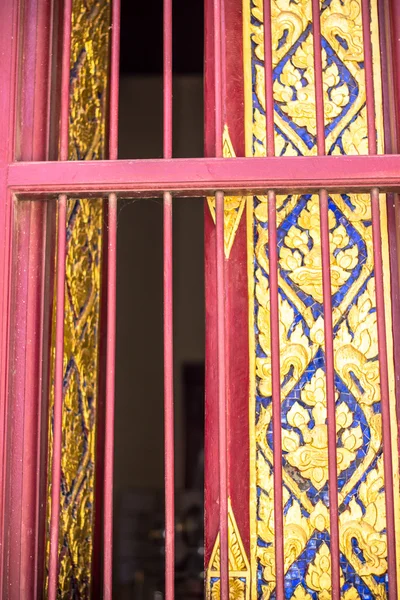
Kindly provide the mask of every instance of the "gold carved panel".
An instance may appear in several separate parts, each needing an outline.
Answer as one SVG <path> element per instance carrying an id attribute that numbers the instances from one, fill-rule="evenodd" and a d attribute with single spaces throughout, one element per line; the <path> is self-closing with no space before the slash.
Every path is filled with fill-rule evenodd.
<path id="1" fill-rule="evenodd" d="M 336 405 L 341 591 L 343 599 L 387 598 L 387 551 L 381 415 L 373 249 L 370 198 L 368 194 L 332 194 L 329 199 L 329 215 Z M 297 600 L 328 600 L 331 596 L 331 571 L 326 390 L 319 197 L 293 194 L 277 197 L 279 272 L 280 361 L 281 374 L 283 469 L 285 596 Z M 276 593 L 273 471 L 268 227 L 268 197 L 258 196 L 247 200 L 249 293 L 251 486 L 250 510 L 251 528 L 251 598 L 267 600 Z M 325 0 L 321 2 L 322 59 L 325 119 L 326 154 L 367 154 L 366 95 L 361 0 Z M 272 0 L 273 83 L 276 155 L 283 156 L 316 155 L 316 123 L 312 15 L 311 0 Z M 246 149 L 247 156 L 266 156 L 264 70 L 263 0 L 243 0 Z M 379 152 L 383 151 L 383 121 L 377 0 L 370 1 L 376 104 L 376 123 Z M 384 267 L 389 270 L 385 197 L 381 197 Z M 389 369 L 392 395 L 394 390 L 390 304 L 387 300 Z M 398 504 L 397 454 L 394 450 L 396 498 Z M 390 278 L 385 276 L 386 296 L 390 299 Z M 399 504 L 396 519 L 400 522 Z"/>
<path id="2" fill-rule="evenodd" d="M 61 495 L 58 598 L 87 598 L 91 596 L 96 499 L 94 494 L 97 463 L 96 449 L 99 397 L 99 352 L 104 213 L 102 199 L 80 199 L 68 201 L 64 349 L 64 388 L 63 411 L 62 464 Z M 70 117 L 69 126 L 69 160 L 90 160 L 106 158 L 106 131 L 110 25 L 110 0 L 73 0 L 71 55 Z M 52 388 L 49 428 L 49 467 L 51 463 L 53 390 Z M 51 469 L 49 468 L 49 480 L 48 499 L 51 492 Z M 48 560 L 49 542 L 47 538 L 46 565 Z M 54 346 L 51 354 L 54 360 Z"/>

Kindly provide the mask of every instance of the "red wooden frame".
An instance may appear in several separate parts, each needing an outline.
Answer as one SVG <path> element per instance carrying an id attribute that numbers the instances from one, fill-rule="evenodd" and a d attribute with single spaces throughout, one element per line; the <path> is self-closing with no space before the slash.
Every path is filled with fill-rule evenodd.
<path id="1" fill-rule="evenodd" d="M 232 195 L 260 193 L 272 188 L 278 193 L 305 193 L 318 192 L 322 185 L 328 192 L 366 192 L 376 185 L 383 192 L 400 191 L 400 154 L 368 156 L 338 156 L 263 158 L 237 158 L 233 159 L 215 158 L 169 159 L 68 162 L 50 162 L 43 163 L 27 162 L 13 163 L 4 167 L 3 176 L 11 192 L 22 198 L 36 195 L 40 198 L 65 192 L 72 196 L 87 194 L 97 197 L 115 191 L 120 197 L 129 196 L 149 197 L 162 196 L 166 188 L 176 196 L 187 196 L 212 195 L 219 188 Z"/>
<path id="2" fill-rule="evenodd" d="M 316 77 L 319 157 L 273 158 L 269 147 L 268 158 L 221 159 L 223 124 L 236 109 L 226 76 L 227 62 L 226 45 L 233 41 L 220 34 L 226 22 L 237 22 L 238 15 L 225 0 L 209 1 L 207 43 L 211 76 L 208 90 L 214 97 L 209 104 L 207 150 L 218 158 L 172 160 L 171 45 L 172 36 L 171 0 L 165 0 L 164 159 L 143 161 L 117 161 L 117 99 L 118 27 L 114 29 L 112 49 L 112 80 L 109 161 L 67 162 L 68 80 L 68 27 L 64 39 L 64 82 L 61 105 L 62 161 L 48 162 L 48 139 L 50 70 L 49 61 L 50 30 L 44 35 L 51 18 L 52 0 L 4 0 L 0 8 L 0 70 L 4 82 L 0 88 L 0 335 L 0 545 L 5 550 L 0 565 L 0 590 L 9 598 L 37 597 L 40 586 L 40 537 L 43 526 L 38 505 L 41 491 L 40 454 L 34 434 L 35 425 L 41 428 L 39 401 L 45 273 L 41 270 L 34 284 L 20 269 L 17 288 L 13 288 L 12 265 L 29 265 L 28 274 L 43 265 L 42 237 L 45 218 L 54 213 L 56 195 L 60 195 L 59 206 L 65 206 L 66 195 L 109 195 L 107 384 L 104 537 L 104 595 L 111 599 L 112 571 L 112 477 L 115 316 L 115 290 L 116 200 L 123 196 L 164 197 L 165 323 L 165 421 L 167 599 L 174 599 L 174 503 L 172 343 L 172 196 L 216 195 L 217 217 L 215 253 L 206 256 L 207 267 L 216 281 L 209 284 L 208 299 L 217 297 L 218 309 L 209 318 L 207 351 L 214 364 L 218 345 L 218 364 L 208 365 L 209 389 L 218 388 L 218 403 L 212 416 L 219 422 L 218 437 L 219 452 L 205 459 L 219 462 L 219 476 L 208 484 L 208 506 L 220 494 L 219 518 L 210 516 L 221 537 L 221 597 L 225 600 L 229 597 L 227 503 L 229 469 L 239 468 L 227 461 L 227 429 L 235 429 L 231 414 L 226 415 L 227 394 L 234 396 L 232 384 L 226 384 L 234 367 L 234 349 L 244 340 L 241 328 L 236 340 L 226 331 L 225 319 L 232 319 L 236 306 L 226 282 L 245 248 L 244 229 L 240 227 L 229 267 L 224 260 L 223 235 L 223 192 L 237 195 L 270 192 L 270 223 L 274 223 L 274 194 L 285 192 L 320 192 L 322 214 L 326 215 L 321 237 L 328 243 L 326 192 L 371 192 L 374 217 L 374 236 L 376 252 L 380 360 L 385 363 L 382 274 L 379 250 L 379 191 L 400 192 L 400 155 L 377 156 L 374 144 L 373 92 L 368 40 L 366 44 L 367 86 L 369 90 L 368 116 L 371 157 L 325 157 L 323 145 L 322 84 Z M 56 401 L 59 413 L 62 400 L 62 311 L 58 313 Z M 400 65 L 400 8 L 395 0 L 391 6 L 394 64 Z M 53 513 L 52 565 L 50 569 L 49 598 L 56 598 L 57 511 Z M 279 362 L 274 362 L 274 422 L 279 422 Z M 231 131 L 238 155 L 243 155 L 242 128 L 238 118 Z M 21 236 L 17 239 L 14 227 L 15 202 L 19 202 L 23 215 L 19 224 Z M 63 271 L 59 267 L 58 308 L 63 308 Z M 276 315 L 276 282 L 272 275 L 271 284 L 272 313 Z M 386 441 L 391 428 L 386 405 L 383 417 Z M 333 572 L 333 596 L 339 597 L 338 570 Z M 215 536 L 206 531 L 206 561 Z M 59 470 L 60 447 L 53 454 L 56 480 Z M 324 278 L 324 303 L 328 309 L 329 277 Z M 282 547 L 277 550 L 277 573 L 282 572 Z M 395 569 L 393 547 L 389 557 L 391 578 Z M 400 95 L 400 72 L 395 72 L 397 100 Z M 330 400 L 330 429 L 334 431 L 334 413 Z M 16 129 L 16 114 L 22 115 L 23 128 Z M 208 214 L 206 226 L 212 245 L 211 220 Z M 315 52 L 317 73 L 321 71 L 319 52 Z M 59 256 L 63 256 L 64 240 L 59 236 Z M 60 504 L 54 485 L 53 509 Z M 60 229 L 65 222 L 65 214 L 59 210 Z M 319 0 L 313 0 L 314 13 L 319 12 Z M 318 26 L 313 39 L 319 49 Z M 119 20 L 118 7 L 114 12 L 114 26 Z M 384 365 L 381 372 L 382 384 L 386 388 Z M 239 387 L 249 374 L 241 372 Z M 266 43 L 266 65 L 270 60 L 270 52 Z M 324 258 L 325 270 L 328 274 L 329 256 Z M 330 469 L 331 481 L 335 478 L 334 464 Z M 244 508 L 245 497 L 235 499 Z M 66 16 L 72 6 L 65 0 Z M 269 137 L 271 141 L 271 117 L 269 113 Z M 244 509 L 240 519 L 249 519 Z M 274 333 L 275 355 L 279 356 Z M 333 502 L 330 517 L 336 516 Z M 365 19 L 368 2 L 363 2 Z M 12 313 L 11 299 L 17 299 Z M 55 426 L 60 434 L 60 418 Z M 26 340 L 37 340 L 30 347 Z M 270 254 L 271 264 L 278 259 Z M 48 203 L 31 201 L 47 199 Z"/>

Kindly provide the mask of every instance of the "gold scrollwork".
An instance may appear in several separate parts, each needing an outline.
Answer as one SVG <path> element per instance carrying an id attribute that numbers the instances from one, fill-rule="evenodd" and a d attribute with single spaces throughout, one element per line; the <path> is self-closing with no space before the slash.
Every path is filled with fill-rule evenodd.
<path id="1" fill-rule="evenodd" d="M 64 345 L 64 390 L 62 424 L 62 481 L 56 483 L 61 486 L 58 598 L 90 598 L 92 591 L 93 542 L 95 521 L 95 487 L 99 360 L 101 281 L 103 233 L 103 199 L 78 199 L 68 201 Z M 69 160 L 89 160 L 105 158 L 106 153 L 105 133 L 106 129 L 110 22 L 110 0 L 73 0 L 72 15 L 70 106 L 69 123 Z M 51 465 L 52 441 L 52 410 L 54 390 L 52 388 L 49 430 L 49 465 Z M 49 557 L 49 538 L 47 534 L 46 565 Z M 49 473 L 48 499 L 50 497 L 52 484 Z M 45 578 L 45 595 L 48 582 Z M 51 355 L 54 361 L 54 346 Z"/>

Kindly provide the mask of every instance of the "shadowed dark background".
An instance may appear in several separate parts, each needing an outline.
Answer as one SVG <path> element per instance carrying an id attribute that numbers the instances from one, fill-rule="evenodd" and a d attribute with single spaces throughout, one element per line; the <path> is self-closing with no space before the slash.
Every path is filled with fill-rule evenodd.
<path id="1" fill-rule="evenodd" d="M 121 7 L 121 74 L 162 74 L 163 58 L 162 51 L 163 5 L 162 0 L 122 0 Z M 203 74 L 204 4 L 203 0 L 174 0 L 173 5 L 173 69 L 175 74 Z"/>
<path id="2" fill-rule="evenodd" d="M 162 600 L 164 584 L 163 531 L 164 525 L 163 488 L 163 392 L 162 199 L 144 199 L 119 202 L 118 220 L 117 323 L 114 506 L 115 537 L 114 552 L 114 597 L 120 600 Z M 176 550 L 176 600 L 198 599 L 203 597 L 203 451 L 204 429 L 204 278 L 203 233 L 204 199 L 174 199 L 174 358 L 177 545 Z M 162 0 L 122 0 L 119 159 L 162 157 L 163 110 L 162 85 L 163 50 L 162 45 Z M 203 1 L 173 0 L 173 20 L 174 79 L 173 84 L 173 156 L 178 157 L 203 156 Z"/>

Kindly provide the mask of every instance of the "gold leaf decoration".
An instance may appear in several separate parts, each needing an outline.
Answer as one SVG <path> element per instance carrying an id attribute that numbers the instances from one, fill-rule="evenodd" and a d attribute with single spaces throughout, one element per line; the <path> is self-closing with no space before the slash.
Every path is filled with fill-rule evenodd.
<path id="1" fill-rule="evenodd" d="M 239 529 L 234 516 L 230 499 L 228 497 L 228 553 L 229 575 L 229 596 L 230 600 L 249 600 L 250 567 L 240 535 Z M 206 577 L 206 596 L 207 600 L 220 599 L 220 538 L 218 533 L 210 559 Z"/>
<path id="2" fill-rule="evenodd" d="M 224 196 L 224 241 L 225 257 L 229 258 L 230 253 L 246 202 L 246 197 L 242 197 Z M 232 158 L 236 157 L 230 137 L 227 125 L 225 125 L 223 133 L 223 158 Z M 214 223 L 216 222 L 215 205 L 215 197 L 207 197 L 208 204 Z"/>
<path id="3" fill-rule="evenodd" d="M 64 338 L 64 390 L 62 424 L 62 469 L 61 492 L 59 554 L 58 597 L 66 600 L 78 597 L 83 600 L 92 597 L 93 545 L 95 522 L 95 487 L 99 360 L 100 316 L 103 228 L 103 199 L 78 199 L 68 201 L 65 313 Z M 73 0 L 72 9 L 70 108 L 69 121 L 69 160 L 89 160 L 105 158 L 110 24 L 110 0 Z M 51 466 L 52 443 L 52 412 L 54 388 L 52 389 L 49 429 L 49 450 L 48 465 Z M 46 567 L 49 555 L 49 532 L 47 532 L 46 549 Z M 48 499 L 51 494 L 51 472 L 49 471 Z M 54 368 L 54 341 L 52 355 L 52 373 Z M 48 581 L 45 577 L 45 594 L 46 598 Z"/>

